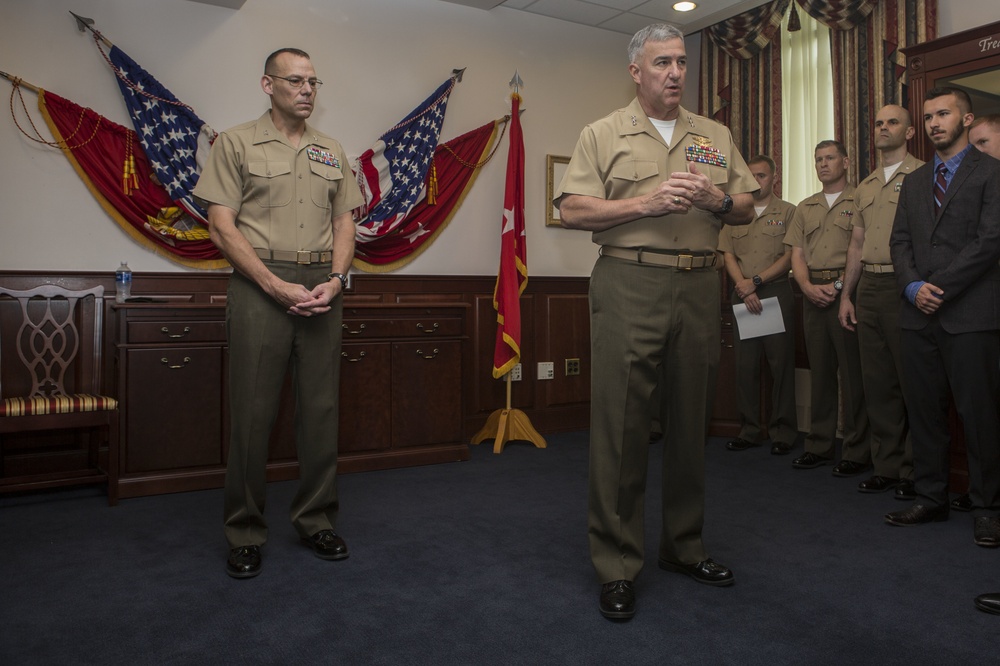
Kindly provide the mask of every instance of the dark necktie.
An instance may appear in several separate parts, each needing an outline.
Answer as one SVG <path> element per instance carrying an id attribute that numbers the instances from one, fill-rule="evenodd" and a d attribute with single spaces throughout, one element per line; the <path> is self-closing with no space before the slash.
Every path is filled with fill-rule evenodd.
<path id="1" fill-rule="evenodd" d="M 947 166 L 943 163 L 938 165 L 936 172 L 937 174 L 934 189 L 935 211 L 936 215 L 939 212 L 943 202 L 948 185 L 946 178 Z"/>

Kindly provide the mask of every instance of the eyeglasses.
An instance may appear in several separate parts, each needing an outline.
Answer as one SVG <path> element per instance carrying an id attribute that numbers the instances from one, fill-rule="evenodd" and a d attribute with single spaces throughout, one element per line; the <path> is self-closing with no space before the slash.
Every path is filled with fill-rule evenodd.
<path id="1" fill-rule="evenodd" d="M 324 83 L 320 80 L 315 78 L 307 79 L 300 77 L 287 77 L 271 74 L 266 75 L 270 77 L 284 80 L 289 84 L 291 88 L 297 90 L 302 88 L 304 84 L 308 83 L 313 90 L 317 90 Z"/>

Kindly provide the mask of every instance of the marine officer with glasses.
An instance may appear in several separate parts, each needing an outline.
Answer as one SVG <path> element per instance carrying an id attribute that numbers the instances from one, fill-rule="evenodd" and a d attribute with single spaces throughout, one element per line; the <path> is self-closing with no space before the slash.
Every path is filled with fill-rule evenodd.
<path id="1" fill-rule="evenodd" d="M 235 578 L 250 578 L 261 572 L 261 547 L 267 539 L 268 527 L 264 516 L 268 446 L 287 369 L 292 368 L 297 407 L 295 430 L 301 483 L 290 508 L 291 524 L 317 557 L 334 561 L 348 557 L 347 545 L 335 531 L 339 506 L 336 482 L 338 443 L 338 400 L 342 321 L 342 294 L 354 252 L 355 228 L 351 211 L 364 203 L 341 144 L 308 124 L 321 85 L 307 52 L 285 47 L 267 57 L 260 86 L 271 99 L 271 108 L 257 119 L 219 134 L 194 193 L 207 207 L 211 239 L 234 267 L 227 295 L 227 332 L 229 352 L 230 437 L 224 499 L 225 535 L 230 547 L 226 573 Z"/>

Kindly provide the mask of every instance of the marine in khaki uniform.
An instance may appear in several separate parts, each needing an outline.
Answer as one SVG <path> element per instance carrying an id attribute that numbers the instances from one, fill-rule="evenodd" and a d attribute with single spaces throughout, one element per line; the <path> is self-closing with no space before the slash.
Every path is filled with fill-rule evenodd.
<path id="1" fill-rule="evenodd" d="M 902 375 L 899 317 L 900 301 L 889 249 L 889 241 L 903 179 L 924 163 L 907 152 L 907 142 L 915 133 L 908 111 L 897 105 L 887 105 L 878 112 L 875 122 L 875 148 L 880 152 L 880 165 L 855 189 L 855 212 L 839 309 L 839 320 L 847 331 L 858 331 L 863 384 L 866 402 L 874 407 L 868 411 L 871 429 L 871 454 L 875 474 L 859 484 L 859 492 L 876 493 L 894 489 L 897 500 L 909 500 L 914 498 L 912 449 L 907 432 L 907 420 L 900 379 Z"/>
<path id="2" fill-rule="evenodd" d="M 833 469 L 834 476 L 852 476 L 870 467 L 870 449 L 868 420 L 863 391 L 857 334 L 842 328 L 839 322 L 838 298 L 841 292 L 854 212 L 854 188 L 847 183 L 846 173 L 848 160 L 844 146 L 838 141 L 822 141 L 815 148 L 815 167 L 824 190 L 805 199 L 797 206 L 792 225 L 785 237 L 785 243 L 791 246 L 793 275 L 803 294 L 803 327 L 810 368 L 811 402 L 811 423 L 805 442 L 805 453 L 793 461 L 792 466 L 802 470 L 832 463 L 838 422 L 838 370 L 844 415 L 842 459 Z"/>
<path id="3" fill-rule="evenodd" d="M 659 566 L 713 586 L 733 583 L 732 571 L 708 558 L 701 537 L 704 512 L 704 446 L 720 351 L 720 289 L 715 252 L 722 223 L 748 223 L 751 212 L 751 195 L 758 188 L 725 127 L 680 108 L 687 62 L 682 32 L 661 23 L 640 30 L 629 43 L 629 69 L 638 94 L 631 104 L 584 128 L 554 200 L 566 228 L 589 230 L 602 250 L 590 280 L 592 379 L 588 533 L 592 560 L 601 583 L 599 611 L 610 619 L 629 619 L 635 612 L 634 582 L 642 568 L 644 555 L 644 503 L 651 422 L 655 414 L 664 428 L 662 528 L 659 550 Z"/>
<path id="4" fill-rule="evenodd" d="M 210 236 L 235 269 L 229 282 L 227 301 L 230 431 L 224 501 L 225 535 L 230 547 L 226 573 L 235 578 L 255 577 L 261 570 L 261 547 L 267 539 L 268 527 L 264 516 L 268 444 L 286 372 L 291 364 L 297 397 L 296 439 L 301 484 L 290 509 L 293 528 L 321 559 L 336 560 L 348 557 L 347 545 L 335 531 L 339 505 L 336 486 L 342 291 L 355 248 L 352 210 L 364 202 L 341 145 L 307 124 L 320 84 L 307 53 L 297 49 L 281 49 L 267 58 L 260 87 L 271 99 L 271 109 L 256 120 L 219 134 L 193 194 L 207 203 Z"/>
<path id="5" fill-rule="evenodd" d="M 725 267 L 733 284 L 732 303 L 744 303 L 750 313 L 759 314 L 763 311 L 762 299 L 777 298 L 784 323 L 785 332 L 742 340 L 738 334 L 734 338 L 737 398 L 742 426 L 738 437 L 727 443 L 727 450 L 740 451 L 759 446 L 764 434 L 761 413 L 760 366 L 762 353 L 766 358 L 772 374 L 772 402 L 767 434 L 772 440 L 771 454 L 778 455 L 789 454 L 797 435 L 794 379 L 795 361 L 794 338 L 794 298 L 788 277 L 792 250 L 784 244 L 785 233 L 794 216 L 795 206 L 773 195 L 772 191 L 776 176 L 774 161 L 760 154 L 749 161 L 748 165 L 761 190 L 753 195 L 755 216 L 749 225 L 723 227 L 719 241 Z"/>

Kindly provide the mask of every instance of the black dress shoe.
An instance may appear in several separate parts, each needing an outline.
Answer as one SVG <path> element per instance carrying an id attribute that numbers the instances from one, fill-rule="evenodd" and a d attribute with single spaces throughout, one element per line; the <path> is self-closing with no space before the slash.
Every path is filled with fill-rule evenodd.
<path id="1" fill-rule="evenodd" d="M 863 493 L 882 493 L 895 487 L 899 484 L 899 480 L 881 476 L 875 475 L 866 480 L 859 483 L 858 490 Z"/>
<path id="2" fill-rule="evenodd" d="M 244 546 L 231 549 L 227 561 L 226 571 L 228 575 L 234 578 L 250 578 L 258 575 L 261 570 L 261 560 L 260 547 L 255 545 L 250 546 Z"/>
<path id="3" fill-rule="evenodd" d="M 915 499 L 916 495 L 915 494 L 914 482 L 911 480 L 901 479 L 898 484 L 894 493 L 895 499 L 900 500 L 907 501 Z"/>
<path id="4" fill-rule="evenodd" d="M 770 451 L 771 455 L 786 455 L 790 453 L 792 449 L 792 445 L 787 443 L 781 442 L 774 442 L 772 446 Z"/>
<path id="5" fill-rule="evenodd" d="M 704 584 L 716 586 L 727 586 L 732 584 L 735 579 L 731 570 L 723 565 L 715 562 L 711 559 L 707 559 L 701 562 L 693 564 L 684 564 L 674 563 L 661 558 L 657 561 L 660 568 L 669 571 L 682 573 Z"/>
<path id="6" fill-rule="evenodd" d="M 984 594 L 975 598 L 974 603 L 976 607 L 980 610 L 988 613 L 1000 615 L 1000 593 L 992 593 L 990 594 Z"/>
<path id="7" fill-rule="evenodd" d="M 632 581 L 624 580 L 619 580 L 603 584 L 600 595 L 600 611 L 603 616 L 610 619 L 621 620 L 631 619 L 635 613 L 635 595 Z"/>
<path id="8" fill-rule="evenodd" d="M 981 516 L 975 518 L 974 525 L 974 541 L 976 545 L 989 548 L 993 548 L 1000 547 L 1000 517 L 994 516 Z"/>
<path id="9" fill-rule="evenodd" d="M 761 443 L 751 442 L 741 438 L 737 438 L 726 443 L 726 448 L 731 451 L 743 451 L 750 448 L 759 447 Z"/>
<path id="10" fill-rule="evenodd" d="M 949 511 L 947 506 L 939 506 L 935 507 L 919 504 L 915 504 L 906 510 L 891 512 L 885 515 L 885 521 L 890 524 L 898 526 L 909 526 L 933 522 L 941 522 L 947 520 Z"/>
<path id="11" fill-rule="evenodd" d="M 964 494 L 951 501 L 950 505 L 952 509 L 963 512 L 968 512 L 972 510 L 972 501 L 969 494 Z"/>
<path id="12" fill-rule="evenodd" d="M 845 460 L 843 460 L 835 466 L 832 471 L 833 476 L 844 477 L 854 476 L 861 473 L 870 468 L 870 465 L 866 463 L 861 463 Z"/>
<path id="13" fill-rule="evenodd" d="M 792 463 L 793 468 L 802 469 L 810 469 L 819 467 L 825 465 L 831 464 L 832 460 L 830 459 L 819 456 L 810 452 L 806 452 L 801 456 L 793 460 Z"/>
<path id="14" fill-rule="evenodd" d="M 349 555 L 346 544 L 343 539 L 331 530 L 327 529 L 318 532 L 310 537 L 303 537 L 302 540 L 311 546 L 316 556 L 322 559 L 329 560 L 339 560 L 347 558 Z"/>

